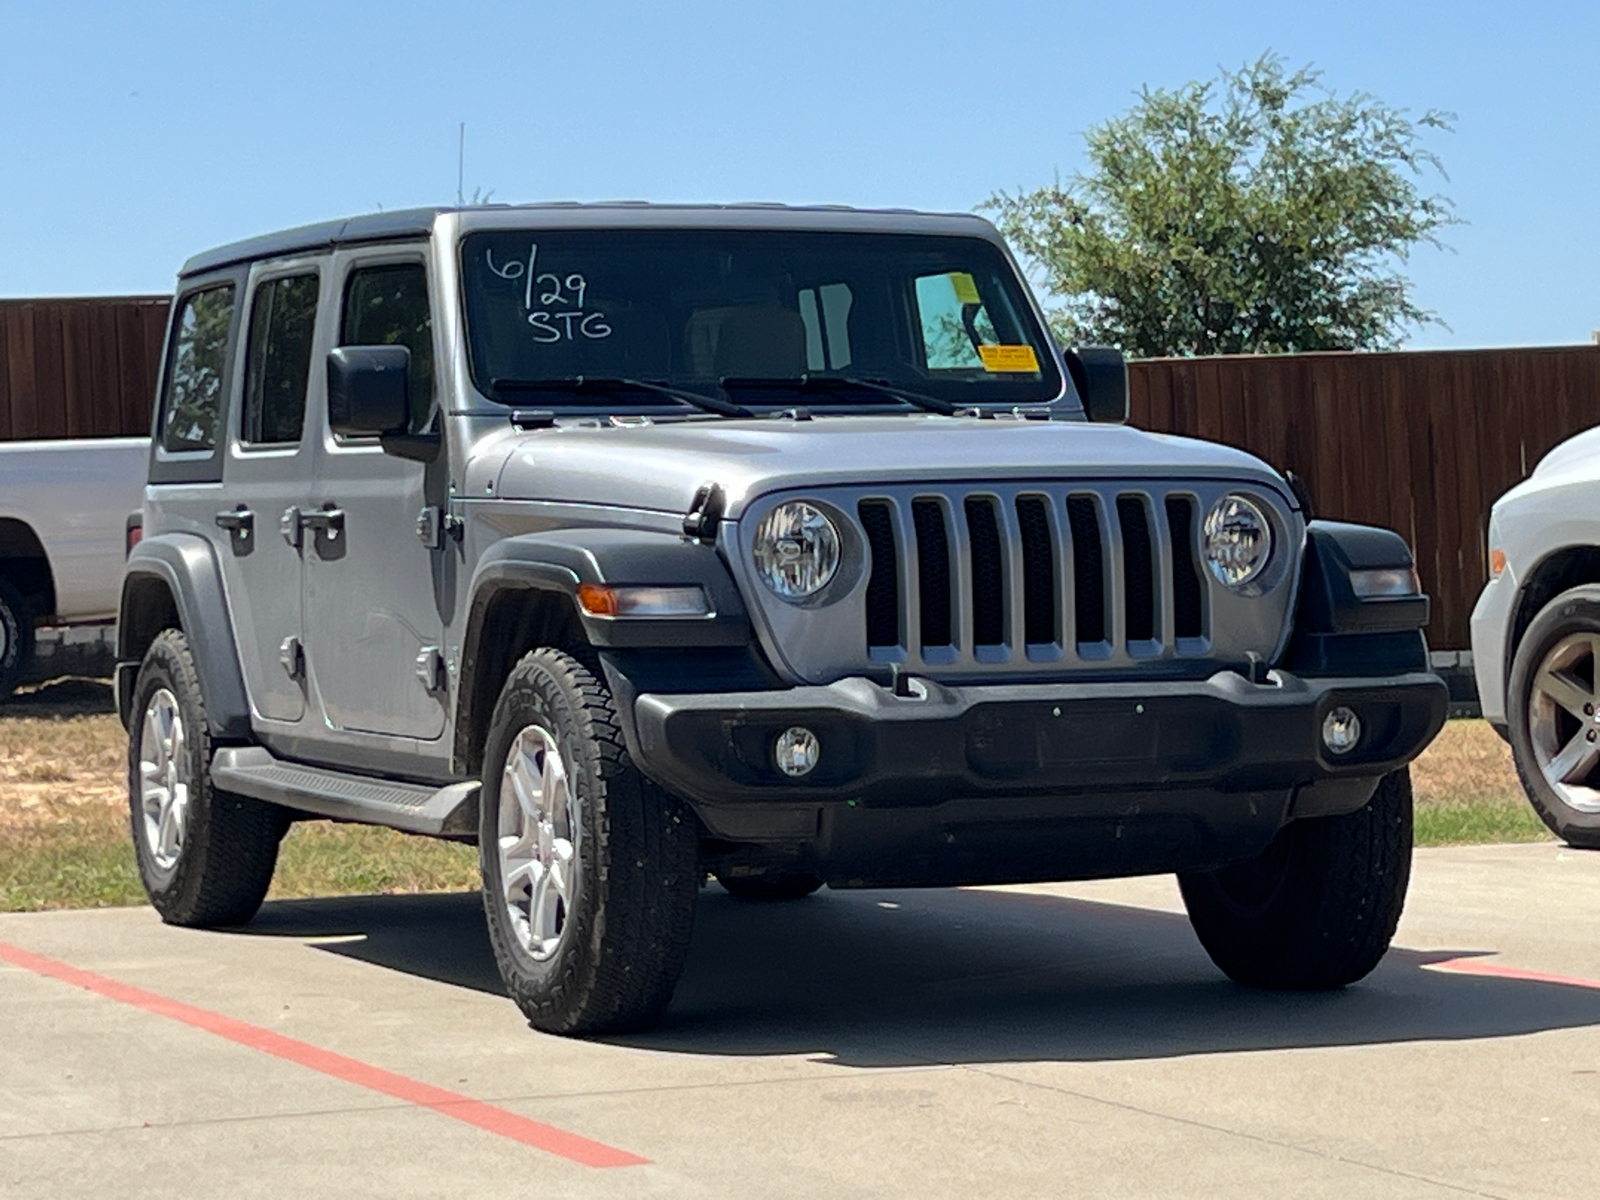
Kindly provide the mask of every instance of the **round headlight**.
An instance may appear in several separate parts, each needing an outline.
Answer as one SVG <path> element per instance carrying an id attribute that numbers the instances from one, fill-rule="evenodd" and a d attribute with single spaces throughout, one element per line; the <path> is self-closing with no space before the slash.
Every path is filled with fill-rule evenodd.
<path id="1" fill-rule="evenodd" d="M 840 539 L 837 529 L 822 511 L 808 503 L 792 501 L 780 505 L 763 518 L 756 531 L 753 552 L 755 563 L 761 578 L 781 599 L 797 601 L 810 597 L 827 585 L 837 571 L 840 557 Z"/>
<path id="2" fill-rule="evenodd" d="M 1217 579 L 1230 588 L 1242 587 L 1259 576 L 1269 560 L 1272 546 L 1272 531 L 1267 517 L 1253 501 L 1241 495 L 1229 494 L 1217 501 L 1206 516 L 1203 527 L 1204 551 L 1209 568 Z"/>

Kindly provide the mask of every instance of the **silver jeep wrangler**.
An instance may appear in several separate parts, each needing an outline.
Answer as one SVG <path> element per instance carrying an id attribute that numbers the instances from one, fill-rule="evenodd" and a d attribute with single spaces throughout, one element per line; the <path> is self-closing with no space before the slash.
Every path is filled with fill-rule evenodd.
<path id="1" fill-rule="evenodd" d="M 1426 665 L 1426 611 L 1408 547 L 1389 531 L 1311 521 L 1299 488 L 1247 453 L 1127 428 L 1127 371 L 1114 351 L 1062 351 L 995 229 L 974 216 L 748 206 L 551 205 L 386 213 L 280 233 L 198 255 L 181 270 L 158 395 L 142 539 L 129 559 L 120 606 L 118 696 L 128 730 L 131 825 L 144 884 L 163 919 L 180 925 L 238 925 L 261 905 L 289 822 L 323 816 L 478 844 L 491 942 L 510 994 L 538 1029 L 585 1034 L 647 1023 L 670 1001 L 706 875 L 744 900 L 799 898 L 821 887 L 945 886 L 1177 872 L 1196 932 L 1223 972 L 1255 986 L 1328 989 L 1361 978 L 1385 952 L 1404 902 L 1412 835 L 1407 765 L 1441 727 L 1447 691 Z"/>

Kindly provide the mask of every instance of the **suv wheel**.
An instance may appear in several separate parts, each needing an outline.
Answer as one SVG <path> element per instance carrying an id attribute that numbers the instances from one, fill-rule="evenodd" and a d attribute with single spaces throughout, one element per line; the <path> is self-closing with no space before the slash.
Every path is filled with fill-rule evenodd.
<path id="1" fill-rule="evenodd" d="M 822 886 L 824 880 L 810 872 L 775 872 L 742 876 L 717 874 L 716 878 L 725 890 L 738 899 L 746 901 L 783 901 L 800 899 L 809 896 Z"/>
<path id="2" fill-rule="evenodd" d="M 1542 819 L 1560 837 L 1575 846 L 1600 849 L 1600 668 L 1600 586 L 1574 588 L 1556 597 L 1533 620 L 1517 649 L 1508 688 L 1509 739 L 1522 786 Z"/>
<path id="3" fill-rule="evenodd" d="M 0 576 L 0 701 L 10 695 L 22 671 L 32 656 L 34 637 L 32 617 L 21 594 L 8 579 Z"/>
<path id="4" fill-rule="evenodd" d="M 280 841 L 289 824 L 282 808 L 212 788 L 209 773 L 211 743 L 204 701 L 190 649 L 182 632 L 168 629 L 155 638 L 141 665 L 131 706 L 129 772 L 130 816 L 138 869 L 149 898 L 165 922 L 182 926 L 205 927 L 245 924 L 257 911 L 271 883 Z"/>
<path id="5" fill-rule="evenodd" d="M 1178 879 L 1191 922 L 1208 955 L 1231 979 L 1250 986 L 1285 989 L 1335 989 L 1357 981 L 1371 971 L 1386 952 L 1400 918 L 1409 879 L 1412 843 L 1412 791 L 1407 767 L 1384 776 L 1368 805 L 1351 814 L 1294 821 L 1284 828 L 1259 858 L 1213 871 L 1181 873 Z"/>
<path id="6" fill-rule="evenodd" d="M 479 842 L 486 916 L 496 960 L 509 992 L 534 1027 L 552 1033 L 592 1034 L 642 1026 L 657 1016 L 670 1000 L 687 953 L 699 883 L 697 822 L 683 804 L 644 779 L 627 757 L 609 691 L 587 668 L 566 653 L 544 648 L 526 655 L 511 672 L 497 704 L 486 743 Z"/>

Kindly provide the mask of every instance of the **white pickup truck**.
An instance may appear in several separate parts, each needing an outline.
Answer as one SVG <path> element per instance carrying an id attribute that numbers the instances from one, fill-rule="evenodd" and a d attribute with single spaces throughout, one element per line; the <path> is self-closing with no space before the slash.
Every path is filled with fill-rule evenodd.
<path id="1" fill-rule="evenodd" d="M 140 509 L 149 457 L 147 437 L 0 442 L 0 699 L 27 675 L 34 650 L 36 626 L 68 626 L 112 622 L 116 617 L 121 575 L 129 538 L 128 518 Z"/>

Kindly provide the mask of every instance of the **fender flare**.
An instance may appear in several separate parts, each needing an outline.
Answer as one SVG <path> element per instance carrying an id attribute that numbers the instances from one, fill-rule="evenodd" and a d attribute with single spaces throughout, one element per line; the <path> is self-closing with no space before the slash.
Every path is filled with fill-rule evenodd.
<path id="1" fill-rule="evenodd" d="M 135 670 L 150 639 L 143 635 L 148 624 L 134 606 L 143 582 L 155 579 L 165 587 L 177 612 L 179 623 L 192 649 L 196 670 L 200 677 L 211 735 L 218 740 L 242 741 L 251 739 L 250 710 L 220 570 L 211 543 L 202 536 L 179 532 L 143 539 L 134 548 L 125 567 L 120 601 L 117 640 L 120 685 L 124 668 Z M 119 708 L 131 703 L 131 688 L 118 687 Z"/>

